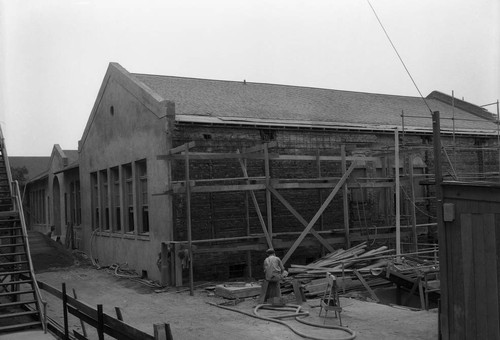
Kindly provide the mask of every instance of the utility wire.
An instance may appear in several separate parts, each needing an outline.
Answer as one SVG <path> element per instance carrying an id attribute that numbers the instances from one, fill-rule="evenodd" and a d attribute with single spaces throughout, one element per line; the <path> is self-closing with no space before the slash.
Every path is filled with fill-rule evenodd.
<path id="1" fill-rule="evenodd" d="M 423 96 L 415 81 L 412 76 L 404 62 L 402 58 L 398 52 L 396 48 L 388 34 L 386 30 L 372 5 L 369 0 L 367 0 L 367 1 L 373 12 L 376 18 L 384 32 L 391 45 L 394 50 L 407 73 L 422 99 L 432 115 L 433 111 L 432 110 Z"/>

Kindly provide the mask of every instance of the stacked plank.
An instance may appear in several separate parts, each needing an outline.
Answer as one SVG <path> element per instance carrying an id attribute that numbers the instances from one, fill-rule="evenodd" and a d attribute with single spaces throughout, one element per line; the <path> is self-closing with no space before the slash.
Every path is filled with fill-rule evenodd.
<path id="1" fill-rule="evenodd" d="M 334 274 L 349 273 L 355 270 L 362 272 L 369 272 L 372 270 L 385 268 L 388 263 L 385 257 L 390 253 L 395 251 L 384 246 L 372 250 L 366 251 L 366 241 L 347 250 L 339 249 L 307 265 L 298 265 L 292 264 L 288 274 L 294 275 L 295 278 L 311 278 L 324 277 L 327 272 Z"/>
<path id="2" fill-rule="evenodd" d="M 344 292 L 354 291 L 362 289 L 366 289 L 366 285 L 372 287 L 387 284 L 387 281 L 381 278 L 376 278 L 371 275 L 372 270 L 376 271 L 381 270 L 387 266 L 390 256 L 386 256 L 395 251 L 384 246 L 366 251 L 367 245 L 365 242 L 345 250 L 339 249 L 307 265 L 298 265 L 292 264 L 289 270 L 289 274 L 301 282 L 305 295 L 309 298 L 322 295 L 325 291 L 327 280 L 325 277 L 327 273 L 331 273 L 337 277 L 337 286 Z M 363 283 L 359 278 L 363 276 Z"/>

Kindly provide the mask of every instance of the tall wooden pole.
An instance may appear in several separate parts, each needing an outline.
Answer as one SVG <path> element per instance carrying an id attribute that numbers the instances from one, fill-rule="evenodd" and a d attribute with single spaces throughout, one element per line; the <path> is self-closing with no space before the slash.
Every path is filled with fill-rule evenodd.
<path id="1" fill-rule="evenodd" d="M 416 218 L 416 206 L 415 192 L 413 164 L 413 155 L 409 155 L 409 168 L 408 166 L 409 172 L 409 177 L 411 189 L 411 194 L 410 198 L 411 200 L 410 204 L 412 217 L 412 224 L 413 244 L 413 251 L 417 253 L 418 251 L 418 241 L 417 237 Z"/>
<path id="2" fill-rule="evenodd" d="M 189 275 L 190 295 L 193 296 L 194 294 L 193 271 L 193 261 L 192 240 L 191 217 L 191 195 L 190 182 L 189 159 L 189 150 L 190 149 L 186 148 L 185 155 L 185 169 L 186 203 L 186 214 L 187 234 L 188 242 L 189 264 Z"/>
<path id="3" fill-rule="evenodd" d="M 396 235 L 396 255 L 401 255 L 401 237 L 400 214 L 400 193 L 399 158 L 399 132 L 397 128 L 395 131 L 395 159 L 394 163 L 395 171 L 395 207 L 396 211 L 395 213 Z"/>
<path id="4" fill-rule="evenodd" d="M 441 145 L 440 130 L 440 115 L 438 110 L 432 113 L 433 133 L 434 168 L 435 178 L 436 206 L 437 227 L 438 231 L 439 251 L 440 273 L 445 273 L 448 268 L 448 261 L 447 257 L 448 249 L 447 245 L 446 232 L 444 228 L 443 217 L 443 212 L 442 208 L 443 204 L 442 179 Z M 447 290 L 441 294 L 441 309 L 439 317 L 439 327 L 443 332 L 443 334 L 449 334 L 448 314 L 450 309 L 448 305 L 449 298 L 448 298 Z M 447 286 L 448 275 L 443 274 L 440 276 L 442 288 Z"/>
<path id="5" fill-rule="evenodd" d="M 266 190 L 266 204 L 267 218 L 267 222 L 268 232 L 272 242 L 273 233 L 272 220 L 272 207 L 271 200 L 272 198 L 270 190 Z M 270 183 L 270 170 L 268 144 L 266 143 L 264 147 L 265 163 L 265 171 L 266 183 L 266 187 L 269 187 Z"/>
<path id="6" fill-rule="evenodd" d="M 348 191 L 347 182 L 343 186 L 343 205 L 344 225 L 345 239 L 346 245 L 346 249 L 350 248 L 351 246 L 350 238 L 349 223 Z M 346 173 L 347 168 L 346 157 L 345 144 L 341 144 L 341 161 L 342 175 Z"/>

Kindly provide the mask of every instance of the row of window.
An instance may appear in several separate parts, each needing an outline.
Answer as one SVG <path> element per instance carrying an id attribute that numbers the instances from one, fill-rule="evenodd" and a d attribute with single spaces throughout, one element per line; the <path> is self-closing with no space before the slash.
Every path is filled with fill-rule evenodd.
<path id="1" fill-rule="evenodd" d="M 106 231 L 132 233 L 136 231 L 140 234 L 149 233 L 149 222 L 148 199 L 147 164 L 146 160 L 142 160 L 102 170 L 91 173 L 91 179 L 92 193 L 91 197 L 92 211 L 92 225 L 93 229 L 101 229 Z"/>

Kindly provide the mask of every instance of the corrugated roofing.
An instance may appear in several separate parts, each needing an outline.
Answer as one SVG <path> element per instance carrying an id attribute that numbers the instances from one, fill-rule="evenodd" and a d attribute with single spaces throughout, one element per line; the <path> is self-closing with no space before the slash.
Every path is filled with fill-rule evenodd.
<path id="1" fill-rule="evenodd" d="M 405 117 L 405 128 L 432 128 L 431 114 L 421 97 L 415 97 L 357 92 L 283 85 L 189 78 L 139 74 L 133 74 L 137 79 L 145 84 L 165 99 L 175 102 L 177 120 L 200 122 L 272 122 L 276 124 L 316 125 L 352 127 L 365 126 L 384 129 L 402 125 L 402 110 L 406 116 L 418 116 L 423 118 Z M 453 109 L 451 105 L 433 98 L 428 98 L 427 102 L 432 111 L 440 111 L 442 129 L 451 129 L 453 125 L 451 118 L 455 115 L 455 130 L 471 130 L 492 131 L 497 128 L 494 123 L 457 107 Z"/>

